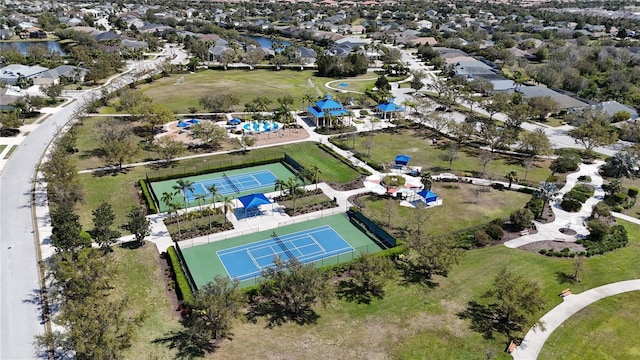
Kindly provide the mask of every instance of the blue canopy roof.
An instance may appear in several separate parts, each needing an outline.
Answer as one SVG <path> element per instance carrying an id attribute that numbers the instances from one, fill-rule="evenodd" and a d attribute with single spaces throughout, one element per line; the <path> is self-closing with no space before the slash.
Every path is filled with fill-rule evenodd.
<path id="1" fill-rule="evenodd" d="M 249 209 L 258 207 L 258 206 L 271 203 L 267 197 L 262 193 L 258 193 L 260 194 L 254 194 L 243 196 L 238 198 L 243 205 L 245 209 Z"/>
<path id="2" fill-rule="evenodd" d="M 428 190 L 423 190 L 417 193 L 417 194 L 424 198 L 426 202 L 432 202 L 437 200 L 438 196 L 434 193 Z"/>
<path id="3" fill-rule="evenodd" d="M 393 98 L 389 99 L 383 103 L 377 105 L 377 108 L 382 111 L 386 113 L 387 112 L 395 112 L 404 111 L 404 108 L 400 106 L 395 104 Z"/>
<path id="4" fill-rule="evenodd" d="M 410 160 L 410 156 L 406 155 L 397 155 L 395 158 L 395 162 L 396 164 L 407 165 Z"/>
<path id="5" fill-rule="evenodd" d="M 332 116 L 338 116 L 347 115 L 348 111 L 341 104 L 335 100 L 333 100 L 331 95 L 326 95 L 323 99 L 316 102 L 315 105 L 308 107 L 308 111 L 315 117 L 323 117 L 331 115 Z"/>
<path id="6" fill-rule="evenodd" d="M 242 121 L 241 119 L 237 118 L 233 118 L 227 122 L 232 125 L 237 125 L 241 123 Z"/>

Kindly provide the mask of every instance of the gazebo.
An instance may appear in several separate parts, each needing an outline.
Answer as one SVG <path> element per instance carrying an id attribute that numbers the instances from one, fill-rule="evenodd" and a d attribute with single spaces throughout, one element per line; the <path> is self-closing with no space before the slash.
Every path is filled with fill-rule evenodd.
<path id="1" fill-rule="evenodd" d="M 238 197 L 238 200 L 242 203 L 245 210 L 245 216 L 259 215 L 259 209 L 258 209 L 260 205 L 271 204 L 270 200 L 262 193 L 257 194 L 252 194 L 244 196 Z"/>
<path id="2" fill-rule="evenodd" d="M 425 203 L 429 203 L 436 202 L 438 199 L 438 195 L 426 189 L 418 192 L 417 193 L 420 197 L 424 199 Z"/>
<path id="3" fill-rule="evenodd" d="M 395 98 L 390 98 L 383 103 L 376 105 L 375 111 L 380 115 L 382 119 L 387 119 L 387 118 L 391 119 L 397 117 L 399 113 L 404 111 L 404 108 L 394 103 Z"/>
<path id="4" fill-rule="evenodd" d="M 344 116 L 349 114 L 342 104 L 332 98 L 331 94 L 327 94 L 324 98 L 318 101 L 313 105 L 308 107 L 309 114 L 313 117 L 315 125 L 319 126 L 320 119 L 322 119 L 322 126 L 327 126 L 326 122 L 327 118 L 338 117 Z M 331 123 L 328 125 L 332 125 Z"/>

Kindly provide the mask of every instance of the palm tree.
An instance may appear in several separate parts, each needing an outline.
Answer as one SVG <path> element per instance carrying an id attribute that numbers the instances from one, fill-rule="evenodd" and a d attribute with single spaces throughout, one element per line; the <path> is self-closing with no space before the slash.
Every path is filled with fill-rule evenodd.
<path id="1" fill-rule="evenodd" d="M 206 195 L 198 193 L 198 194 L 195 195 L 195 199 L 198 205 L 200 213 L 201 211 L 202 213 L 202 205 L 206 200 Z"/>
<path id="2" fill-rule="evenodd" d="M 534 196 L 543 200 L 544 202 L 544 207 L 546 207 L 551 200 L 558 196 L 559 190 L 555 182 L 541 182 L 537 190 L 535 191 Z"/>
<path id="3" fill-rule="evenodd" d="M 512 185 L 513 182 L 518 180 L 518 175 L 517 171 L 513 170 L 510 170 L 505 176 L 505 177 L 508 181 L 508 189 L 511 189 Z"/>
<path id="4" fill-rule="evenodd" d="M 431 173 L 427 171 L 421 175 L 421 181 L 423 185 L 426 190 L 431 190 L 433 181 Z"/>
<path id="5" fill-rule="evenodd" d="M 301 184 L 299 183 L 297 178 L 293 177 L 292 177 L 288 179 L 285 185 L 286 190 L 289 195 L 292 195 L 296 190 L 300 188 Z"/>
<path id="6" fill-rule="evenodd" d="M 631 177 L 638 168 L 638 159 L 635 155 L 630 152 L 624 150 L 617 153 L 611 158 L 609 166 L 615 178 Z"/>
<path id="7" fill-rule="evenodd" d="M 181 206 L 181 204 L 177 202 L 171 202 L 169 205 L 170 211 L 176 212 L 176 216 L 178 229 L 179 235 L 181 235 L 180 216 L 181 215 L 177 212 L 180 210 Z"/>
<path id="8" fill-rule="evenodd" d="M 206 186 L 206 190 L 208 190 L 210 194 L 212 205 L 213 203 L 214 210 L 216 207 L 216 202 L 215 200 L 218 194 L 218 192 L 217 188 L 215 184 L 210 184 L 212 185 Z"/>
<path id="9" fill-rule="evenodd" d="M 319 189 L 318 188 L 318 183 L 319 179 L 318 177 L 321 172 L 317 165 L 312 165 L 310 170 L 313 174 L 313 181 L 315 185 L 315 190 Z"/>
<path id="10" fill-rule="evenodd" d="M 226 195 L 223 199 L 222 203 L 224 216 L 224 223 L 226 224 L 228 220 L 227 219 L 227 214 L 229 211 L 233 211 L 234 207 L 233 206 L 233 202 L 231 197 L 227 196 Z"/>
<path id="11" fill-rule="evenodd" d="M 170 205 L 174 200 L 174 195 L 175 194 L 164 191 L 162 194 L 161 199 L 164 204 L 171 209 Z M 169 215 L 171 219 L 171 215 L 172 211 L 169 211 Z"/>
<path id="12" fill-rule="evenodd" d="M 190 190 L 193 194 L 194 189 L 193 185 L 194 183 L 192 181 L 183 179 L 179 179 L 176 184 L 172 187 L 175 191 L 176 195 L 181 193 L 183 195 L 184 199 L 184 206 L 185 212 L 187 212 L 188 204 L 188 202 L 186 192 Z"/>
<path id="13" fill-rule="evenodd" d="M 305 111 L 307 107 L 308 106 L 309 106 L 313 103 L 315 99 L 312 95 L 308 93 L 301 97 L 301 99 L 300 99 L 303 104 L 303 111 Z"/>
<path id="14" fill-rule="evenodd" d="M 286 188 L 286 183 L 284 180 L 280 179 L 276 179 L 275 183 L 274 184 L 274 191 L 280 191 L 280 196 L 284 195 L 283 194 L 283 190 L 287 189 Z"/>

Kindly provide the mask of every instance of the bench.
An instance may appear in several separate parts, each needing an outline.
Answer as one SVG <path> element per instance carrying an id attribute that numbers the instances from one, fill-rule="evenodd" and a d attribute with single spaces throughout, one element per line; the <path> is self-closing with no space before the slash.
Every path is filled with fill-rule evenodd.
<path id="1" fill-rule="evenodd" d="M 520 233 L 521 236 L 529 235 L 529 230 L 522 230 Z"/>
<path id="2" fill-rule="evenodd" d="M 508 346 L 506 350 L 507 353 L 510 354 L 515 350 L 517 346 L 514 341 L 511 341 Z"/>
<path id="3" fill-rule="evenodd" d="M 561 297 L 565 297 L 572 294 L 571 290 L 568 288 L 562 291 L 560 295 Z"/>

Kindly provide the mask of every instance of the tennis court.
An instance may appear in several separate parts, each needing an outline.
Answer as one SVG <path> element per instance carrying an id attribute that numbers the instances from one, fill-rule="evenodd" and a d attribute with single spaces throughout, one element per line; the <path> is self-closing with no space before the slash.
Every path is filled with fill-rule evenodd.
<path id="1" fill-rule="evenodd" d="M 217 195 L 221 197 L 228 196 L 236 197 L 256 193 L 274 191 L 274 185 L 277 179 L 287 179 L 296 176 L 281 163 L 269 164 L 233 170 L 183 178 L 184 179 L 193 182 L 193 190 L 187 190 L 186 195 L 189 206 L 197 206 L 196 196 L 200 195 L 204 195 L 207 203 L 211 203 L 211 192 L 207 189 L 215 184 Z M 151 183 L 151 187 L 159 200 L 162 196 L 163 192 L 175 193 L 173 186 L 177 183 L 178 178 L 170 180 Z M 181 193 L 176 195 L 174 199 L 180 202 L 185 201 Z M 161 202 L 160 204 L 160 211 L 167 211 L 167 205 Z"/>
<path id="2" fill-rule="evenodd" d="M 217 251 L 218 256 L 222 262 L 230 278 L 236 278 L 241 281 L 260 275 L 262 270 L 272 265 L 275 257 L 280 257 L 285 261 L 295 258 L 301 262 L 305 263 L 347 252 L 353 251 L 352 247 L 329 225 L 313 228 L 280 236 L 273 231 L 271 238 L 260 241 L 223 250 Z"/>
<path id="3" fill-rule="evenodd" d="M 275 230 L 269 230 L 192 247 L 183 247 L 182 252 L 196 285 L 200 287 L 213 280 L 216 275 L 239 279 L 241 286 L 255 285 L 256 279 L 261 274 L 261 270 L 272 265 L 275 256 L 280 256 L 284 260 L 294 258 L 304 263 L 314 263 L 318 266 L 329 265 L 351 260 L 363 252 L 372 253 L 382 250 L 370 238 L 351 223 L 345 214 L 339 214 L 296 224 L 279 227 Z"/>

